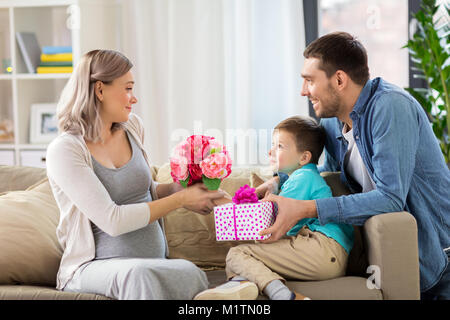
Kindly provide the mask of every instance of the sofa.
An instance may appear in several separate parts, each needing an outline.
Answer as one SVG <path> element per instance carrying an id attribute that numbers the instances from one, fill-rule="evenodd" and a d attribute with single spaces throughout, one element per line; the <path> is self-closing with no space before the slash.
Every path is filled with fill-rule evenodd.
<path id="1" fill-rule="evenodd" d="M 59 211 L 49 185 L 45 169 L 39 168 L 15 166 L 0 166 L 0 300 L 100 300 L 109 298 L 89 293 L 76 293 L 62 292 L 55 289 L 56 277 L 62 250 L 57 240 L 55 231 L 59 220 Z M 413 216 L 407 212 L 394 212 L 374 216 L 368 219 L 363 226 L 354 226 L 355 244 L 349 256 L 349 260 L 345 276 L 338 278 L 320 281 L 302 281 L 287 279 L 288 287 L 315 300 L 368 300 L 419 299 L 419 265 L 416 222 Z M 165 216 L 165 231 L 169 246 L 169 258 L 183 258 L 191 261 L 207 273 L 211 288 L 226 281 L 224 269 L 226 255 L 229 249 L 240 243 L 232 241 L 217 242 L 215 238 L 214 214 L 204 216 L 185 209 L 178 209 Z M 256 187 L 271 176 L 263 167 L 237 167 L 229 177 L 223 181 L 221 188 L 231 195 L 241 186 L 245 184 Z M 340 182 L 339 173 L 326 172 L 321 174 L 330 186 L 335 197 L 350 193 Z M 164 183 L 172 182 L 169 165 L 151 167 L 154 181 Z M 266 299 L 263 295 L 257 299 Z"/>

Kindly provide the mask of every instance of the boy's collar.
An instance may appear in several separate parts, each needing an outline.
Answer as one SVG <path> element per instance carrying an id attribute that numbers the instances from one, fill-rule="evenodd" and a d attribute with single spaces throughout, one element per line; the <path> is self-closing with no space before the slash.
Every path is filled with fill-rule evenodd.
<path id="1" fill-rule="evenodd" d="M 317 165 L 313 163 L 309 163 L 296 170 L 297 172 L 297 170 L 308 169 L 317 169 Z"/>
<path id="2" fill-rule="evenodd" d="M 292 176 L 294 174 L 300 173 L 303 170 L 317 170 L 317 165 L 313 163 L 308 163 L 300 168 L 296 169 L 287 175 Z"/>

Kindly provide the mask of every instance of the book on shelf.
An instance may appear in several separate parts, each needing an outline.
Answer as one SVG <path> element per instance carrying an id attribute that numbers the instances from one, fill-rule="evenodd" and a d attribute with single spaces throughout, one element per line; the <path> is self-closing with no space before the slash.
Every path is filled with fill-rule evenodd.
<path id="1" fill-rule="evenodd" d="M 67 53 L 72 53 L 72 47 L 70 46 L 43 46 L 42 51 L 43 54 L 50 54 Z"/>
<path id="2" fill-rule="evenodd" d="M 21 53 L 27 69 L 28 73 L 35 73 L 38 66 L 39 66 L 41 53 L 41 49 L 38 43 L 37 38 L 35 33 L 31 32 L 16 32 L 16 39 Z"/>
<path id="3" fill-rule="evenodd" d="M 70 67 L 72 66 L 72 62 L 67 61 L 59 61 L 47 62 L 43 62 L 41 61 L 39 66 L 42 67 Z"/>
<path id="4" fill-rule="evenodd" d="M 39 67 L 37 68 L 37 72 L 38 74 L 51 73 L 70 73 L 73 71 L 73 67 L 69 66 L 59 67 L 50 67 L 46 66 L 48 67 Z"/>
<path id="5" fill-rule="evenodd" d="M 54 62 L 59 61 L 61 62 L 66 61 L 64 62 L 72 61 L 73 55 L 72 53 L 60 53 L 58 54 L 41 54 L 40 56 L 40 60 L 43 62 Z"/>

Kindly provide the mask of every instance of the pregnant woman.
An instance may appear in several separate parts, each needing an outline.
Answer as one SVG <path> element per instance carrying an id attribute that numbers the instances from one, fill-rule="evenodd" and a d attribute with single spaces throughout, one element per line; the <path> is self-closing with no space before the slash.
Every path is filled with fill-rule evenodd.
<path id="1" fill-rule="evenodd" d="M 199 292 L 208 288 L 206 274 L 189 261 L 178 259 L 167 259 L 168 249 L 162 217 L 173 210 L 182 207 L 204 214 L 210 213 L 214 205 L 213 200 L 225 196 L 221 191 L 208 191 L 202 183 L 183 189 L 175 184 L 159 184 L 153 181 L 148 158 L 143 146 L 144 130 L 141 119 L 130 111 L 137 100 L 133 93 L 132 63 L 121 53 L 109 50 L 93 50 L 84 55 L 78 64 L 62 93 L 57 110 L 59 135 L 49 146 L 47 152 L 47 172 L 51 187 L 60 211 L 60 219 L 57 231 L 58 239 L 64 251 L 57 277 L 57 290 L 100 294 L 115 299 L 191 299 Z"/>

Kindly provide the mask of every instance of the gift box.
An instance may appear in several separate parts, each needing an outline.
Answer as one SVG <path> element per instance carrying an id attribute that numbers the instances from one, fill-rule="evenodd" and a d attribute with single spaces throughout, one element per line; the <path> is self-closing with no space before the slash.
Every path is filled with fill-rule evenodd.
<path id="1" fill-rule="evenodd" d="M 261 236 L 257 233 L 271 226 L 275 220 L 275 212 L 273 202 L 259 202 L 253 203 L 238 204 L 232 203 L 214 207 L 214 212 L 216 235 L 216 240 L 221 241 L 259 240 L 264 240 L 271 236 L 269 235 Z"/>

